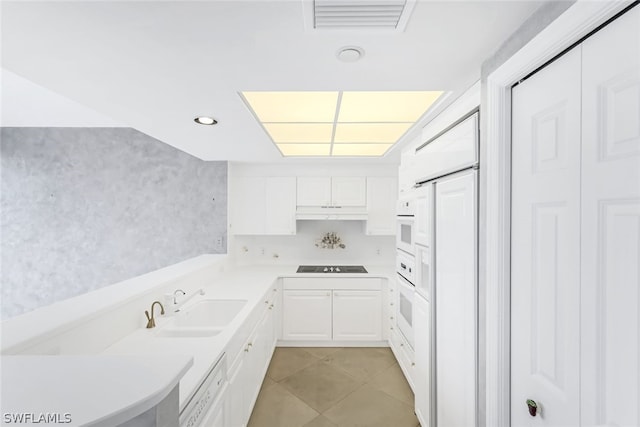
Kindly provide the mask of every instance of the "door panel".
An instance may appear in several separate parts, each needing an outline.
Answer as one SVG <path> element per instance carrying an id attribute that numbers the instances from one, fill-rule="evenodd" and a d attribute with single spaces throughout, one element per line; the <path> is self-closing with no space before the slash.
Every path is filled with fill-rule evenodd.
<path id="1" fill-rule="evenodd" d="M 296 230 L 296 221 L 295 217 L 296 211 L 296 177 L 267 177 L 265 192 L 266 196 L 265 207 L 265 234 L 270 235 L 288 235 L 295 234 Z M 256 211 L 250 211 L 254 217 L 260 215 L 255 215 Z"/>
<path id="2" fill-rule="evenodd" d="M 511 378 L 511 414 L 513 426 L 543 425 L 548 426 L 579 426 L 580 368 L 579 364 L 580 314 L 578 303 L 580 295 L 579 269 L 580 265 L 580 82 L 581 52 L 578 46 L 513 89 L 512 94 L 513 116 L 512 155 L 512 203 Z M 533 399 L 540 407 L 535 419 L 529 415 L 526 399 Z"/>
<path id="3" fill-rule="evenodd" d="M 476 171 L 468 171 L 439 181 L 435 185 L 435 290 L 433 298 L 435 310 L 436 392 L 436 425 L 442 427 L 471 427 L 476 425 L 476 406 L 477 302 L 476 228 L 477 214 Z"/>
<path id="4" fill-rule="evenodd" d="M 330 290 L 323 291 L 315 290 L 285 290 L 283 298 L 283 340 L 332 340 L 332 299 Z"/>
<path id="5" fill-rule="evenodd" d="M 351 290 L 338 291 L 333 290 L 333 340 L 382 340 L 382 302 L 381 291 Z"/>
<path id="6" fill-rule="evenodd" d="M 354 206 L 366 206 L 366 178 L 362 177 L 333 177 L 331 180 L 332 205 L 349 207 Z"/>
<path id="7" fill-rule="evenodd" d="M 581 409 L 582 424 L 586 426 L 640 426 L 640 366 L 640 315 L 640 175 L 640 7 L 636 7 L 588 39 L 583 43 L 582 200 L 582 395 Z"/>

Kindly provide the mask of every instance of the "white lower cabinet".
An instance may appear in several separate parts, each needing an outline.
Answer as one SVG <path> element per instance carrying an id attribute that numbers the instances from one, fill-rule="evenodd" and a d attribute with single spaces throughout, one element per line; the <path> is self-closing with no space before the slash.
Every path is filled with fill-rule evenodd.
<path id="1" fill-rule="evenodd" d="M 382 324 L 383 312 L 381 280 L 357 278 L 347 279 L 325 278 L 312 278 L 308 279 L 284 279 L 282 322 L 282 341 L 382 341 Z"/>
<path id="2" fill-rule="evenodd" d="M 348 340 L 382 340 L 382 311 L 381 292 L 376 290 L 372 291 L 362 290 L 344 290 L 338 291 L 334 290 L 332 295 L 333 299 L 333 330 L 332 338 L 337 341 Z"/>
<path id="3" fill-rule="evenodd" d="M 283 294 L 283 340 L 331 340 L 332 334 L 332 299 L 331 290 L 285 290 Z"/>
<path id="4" fill-rule="evenodd" d="M 414 377 L 415 411 L 416 415 L 422 427 L 427 427 L 431 425 L 430 415 L 431 401 L 431 323 L 431 316 L 430 303 L 420 295 L 417 295 L 414 301 L 413 309 L 414 331 L 414 341 L 415 363 Z"/>
<path id="5" fill-rule="evenodd" d="M 237 354 L 228 372 L 228 390 L 226 398 L 226 414 L 225 427 L 244 427 L 248 422 L 267 370 L 275 346 L 276 336 L 276 319 L 279 306 L 276 288 L 270 293 L 266 295 L 264 307 L 259 319 L 246 340 L 239 354 Z"/>

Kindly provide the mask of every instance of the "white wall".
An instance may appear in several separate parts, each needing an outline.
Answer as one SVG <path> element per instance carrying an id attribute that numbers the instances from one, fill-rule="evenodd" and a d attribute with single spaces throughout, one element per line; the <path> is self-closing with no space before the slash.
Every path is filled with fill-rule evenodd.
<path id="1" fill-rule="evenodd" d="M 228 252 L 233 261 L 239 265 L 257 264 L 284 265 L 313 264 L 352 264 L 375 265 L 393 265 L 395 258 L 395 236 L 369 236 L 365 234 L 365 221 L 297 221 L 297 234 L 292 236 L 237 236 L 229 235 Z M 229 221 L 232 222 L 234 209 L 236 209 L 238 193 L 234 188 L 236 179 L 241 176 L 267 177 L 276 176 L 397 176 L 397 165 L 330 164 L 318 162 L 300 163 L 286 166 L 270 164 L 256 164 L 229 162 Z M 319 249 L 314 244 L 325 232 L 336 231 L 345 244 L 346 249 Z"/>
<path id="2" fill-rule="evenodd" d="M 336 264 L 393 265 L 395 254 L 395 236 L 368 236 L 364 234 L 365 221 L 297 221 L 297 234 L 293 236 L 235 236 L 232 256 L 239 265 L 257 264 L 286 265 L 311 264 L 311 265 Z M 346 247 L 345 249 L 322 249 L 315 246 L 315 242 L 326 232 L 336 232 L 341 238 Z"/>

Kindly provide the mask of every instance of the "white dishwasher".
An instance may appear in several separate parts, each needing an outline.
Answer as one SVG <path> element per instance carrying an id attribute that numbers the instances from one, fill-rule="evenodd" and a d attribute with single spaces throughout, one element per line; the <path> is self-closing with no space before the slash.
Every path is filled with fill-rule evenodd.
<path id="1" fill-rule="evenodd" d="M 180 427 L 195 427 L 199 426 L 214 427 L 225 427 L 225 410 L 224 400 L 227 387 L 226 366 L 226 356 L 224 353 L 213 367 L 189 402 L 180 414 L 179 421 Z"/>

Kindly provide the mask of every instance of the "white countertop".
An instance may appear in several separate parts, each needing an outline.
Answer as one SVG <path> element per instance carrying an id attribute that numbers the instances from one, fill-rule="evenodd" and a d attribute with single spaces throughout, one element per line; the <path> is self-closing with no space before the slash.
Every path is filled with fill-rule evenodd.
<path id="1" fill-rule="evenodd" d="M 179 380 L 180 386 L 180 411 L 185 407 L 202 381 L 225 352 L 232 358 L 243 343 L 237 343 L 238 332 L 249 324 L 248 319 L 261 308 L 264 297 L 279 277 L 312 277 L 333 278 L 374 277 L 389 278 L 394 276 L 394 266 L 380 267 L 366 266 L 368 273 L 296 273 L 297 266 L 238 266 L 212 279 L 212 283 L 204 288 L 205 296 L 196 296 L 185 304 L 183 310 L 203 299 L 244 299 L 248 302 L 220 334 L 209 337 L 162 337 L 157 335 L 163 324 L 170 320 L 169 315 L 156 318 L 157 327 L 153 329 L 140 328 L 111 345 L 100 354 L 76 356 L 2 356 L 2 412 L 39 413 L 45 412 L 70 413 L 73 421 L 70 425 L 87 424 L 103 426 L 121 423 L 153 407 L 165 397 Z"/>
<path id="2" fill-rule="evenodd" d="M 154 407 L 166 397 L 192 365 L 192 356 L 164 355 L 160 354 L 152 357 L 141 355 L 120 356 L 102 355 L 35 356 L 2 356 L 2 424 L 6 423 L 5 414 L 35 414 L 36 422 L 14 424 L 25 425 L 43 425 L 36 420 L 42 414 L 56 414 L 60 424 L 65 420 L 67 425 L 116 426 Z"/>
<path id="3" fill-rule="evenodd" d="M 165 316 L 157 319 L 157 328 L 149 330 L 143 329 L 131 334 L 106 349 L 106 354 L 172 354 L 193 356 L 194 364 L 180 382 L 180 411 L 187 404 L 198 386 L 228 347 L 232 339 L 256 307 L 263 302 L 262 298 L 279 277 L 318 277 L 327 278 L 374 277 L 389 278 L 394 274 L 393 266 L 384 267 L 366 266 L 368 273 L 296 273 L 297 266 L 240 266 L 235 270 L 226 272 L 205 289 L 205 295 L 195 297 L 183 307 L 186 308 L 199 300 L 213 297 L 217 299 L 245 299 L 249 301 L 222 333 L 211 337 L 160 337 L 155 334 L 169 318 Z M 233 360 L 226 360 L 229 365 Z"/>

